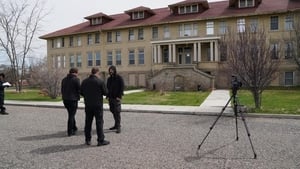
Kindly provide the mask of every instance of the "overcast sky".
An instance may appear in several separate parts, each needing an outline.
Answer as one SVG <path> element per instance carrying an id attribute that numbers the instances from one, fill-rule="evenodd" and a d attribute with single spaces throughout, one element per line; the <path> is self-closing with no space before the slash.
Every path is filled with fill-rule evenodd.
<path id="1" fill-rule="evenodd" d="M 151 9 L 167 7 L 168 5 L 176 3 L 183 1 L 184 0 L 44 0 L 46 9 L 45 10 L 50 12 L 44 20 L 42 26 L 42 31 L 38 33 L 38 37 L 70 26 L 86 21 L 84 17 L 97 13 L 101 12 L 110 15 L 121 13 L 125 11 L 136 7 L 143 6 L 151 8 Z M 35 51 L 34 55 L 39 56 L 46 56 L 46 40 L 37 39 L 34 43 L 35 46 L 38 46 L 39 49 Z M 28 0 L 28 2 L 33 4 L 37 0 Z M 208 0 L 208 2 L 218 1 L 222 0 Z M 3 58 L 0 58 L 0 62 L 4 61 Z M 5 60 L 8 61 L 8 59 Z"/>

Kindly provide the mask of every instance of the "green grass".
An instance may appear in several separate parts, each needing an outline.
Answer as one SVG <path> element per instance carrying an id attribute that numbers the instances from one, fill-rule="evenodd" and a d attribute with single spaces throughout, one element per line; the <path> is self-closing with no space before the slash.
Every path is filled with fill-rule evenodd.
<path id="1" fill-rule="evenodd" d="M 300 89 L 271 89 L 263 91 L 262 102 L 262 106 L 260 110 L 255 109 L 254 102 L 252 95 L 249 91 L 245 90 L 239 90 L 237 95 L 239 100 L 240 104 L 245 105 L 250 109 L 249 113 L 255 113 L 290 114 L 296 114 L 300 115 Z M 154 91 L 146 91 L 142 92 L 127 94 L 123 97 L 122 102 L 124 104 L 133 104 L 156 105 L 167 105 L 190 106 L 199 106 L 205 99 L 209 94 L 209 92 L 168 92 L 162 93 Z M 5 90 L 5 99 L 8 100 L 36 101 L 61 101 L 61 96 L 54 100 L 49 97 L 41 94 L 39 90 L 29 90 L 25 89 L 23 93 L 18 93 L 13 90 Z M 103 102 L 107 103 L 106 98 Z"/>
<path id="2" fill-rule="evenodd" d="M 32 89 L 33 90 L 26 89 L 21 92 L 22 93 L 17 92 L 14 90 L 6 90 L 5 93 L 5 100 L 13 100 L 30 101 L 61 101 L 61 97 L 59 97 L 56 99 L 52 99 L 48 96 L 46 96 L 43 94 L 38 90 Z"/>
<path id="3" fill-rule="evenodd" d="M 209 94 L 209 92 L 166 92 L 162 94 L 163 93 L 152 91 L 146 91 L 144 92 L 140 92 L 136 93 L 128 94 L 123 97 L 122 102 L 124 104 L 135 104 L 154 105 L 170 105 L 191 106 L 199 106 Z"/>
<path id="4" fill-rule="evenodd" d="M 283 114 L 299 114 L 300 116 L 300 90 L 267 90 L 263 91 L 262 98 L 262 105 L 260 110 L 256 109 L 255 108 L 254 102 L 252 94 L 248 91 L 244 90 L 240 90 L 238 93 L 238 97 L 240 102 L 240 104 L 245 105 L 249 108 L 250 108 L 250 112 L 261 113 Z"/>

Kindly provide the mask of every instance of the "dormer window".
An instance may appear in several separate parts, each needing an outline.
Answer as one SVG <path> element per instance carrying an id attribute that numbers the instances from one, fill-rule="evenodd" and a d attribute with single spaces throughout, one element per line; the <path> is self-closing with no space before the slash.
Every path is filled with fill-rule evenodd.
<path id="1" fill-rule="evenodd" d="M 239 8 L 245 8 L 250 7 L 254 7 L 254 0 L 239 0 Z"/>
<path id="2" fill-rule="evenodd" d="M 90 24 L 90 25 L 94 26 L 95 25 L 101 25 L 109 22 L 113 20 L 114 19 L 109 16 L 102 13 L 98 13 L 90 16 L 85 17 L 85 19 L 89 20 Z"/>
<path id="3" fill-rule="evenodd" d="M 91 19 L 91 24 L 94 25 L 102 24 L 102 17 L 98 18 L 95 18 Z"/>
<path id="4" fill-rule="evenodd" d="M 185 6 L 182 6 L 178 8 L 178 13 L 181 14 L 196 13 L 199 11 L 198 5 L 189 5 Z"/>
<path id="5" fill-rule="evenodd" d="M 132 19 L 134 20 L 139 19 L 143 19 L 144 17 L 144 11 L 140 11 L 136 12 L 132 12 Z"/>
<path id="6" fill-rule="evenodd" d="M 141 7 L 138 7 L 124 12 L 130 16 L 131 20 L 135 20 L 144 19 L 148 18 L 156 14 L 149 8 L 143 6 L 139 6 Z"/>

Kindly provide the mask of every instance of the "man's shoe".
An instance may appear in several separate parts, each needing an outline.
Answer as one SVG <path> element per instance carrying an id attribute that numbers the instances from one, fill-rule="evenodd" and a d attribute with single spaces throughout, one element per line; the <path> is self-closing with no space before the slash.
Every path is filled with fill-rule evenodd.
<path id="1" fill-rule="evenodd" d="M 86 141 L 85 144 L 87 145 L 91 145 L 91 141 Z"/>
<path id="2" fill-rule="evenodd" d="M 4 111 L 1 111 L 0 114 L 4 115 L 8 115 L 8 113 Z"/>
<path id="3" fill-rule="evenodd" d="M 116 131 L 116 133 L 121 133 L 121 128 L 117 128 Z"/>
<path id="4" fill-rule="evenodd" d="M 102 146 L 110 144 L 110 142 L 105 140 L 98 142 L 97 146 Z"/>
<path id="5" fill-rule="evenodd" d="M 114 130 L 118 128 L 115 126 L 112 127 L 108 129 L 110 130 Z"/>

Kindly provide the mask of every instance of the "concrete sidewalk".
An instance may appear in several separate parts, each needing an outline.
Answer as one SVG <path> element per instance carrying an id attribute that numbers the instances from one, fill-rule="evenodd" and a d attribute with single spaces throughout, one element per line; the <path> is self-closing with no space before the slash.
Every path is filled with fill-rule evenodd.
<path id="1" fill-rule="evenodd" d="M 193 114 L 212 115 L 219 114 L 229 99 L 230 98 L 228 90 L 213 90 L 204 102 L 199 106 L 176 106 L 154 105 L 148 105 L 126 104 L 122 104 L 122 112 L 145 112 L 157 113 L 180 114 Z M 31 106 L 44 107 L 51 107 L 60 108 L 64 106 L 62 102 L 54 102 L 32 101 L 20 101 L 6 100 L 5 103 L 7 105 Z M 230 103 L 226 109 L 225 109 L 224 113 L 233 113 Z M 83 100 L 79 100 L 79 108 L 84 108 Z M 131 91 L 126 91 L 125 94 L 143 91 L 141 90 L 133 90 Z M 105 102 L 104 106 L 104 110 L 109 110 L 109 106 Z"/>

